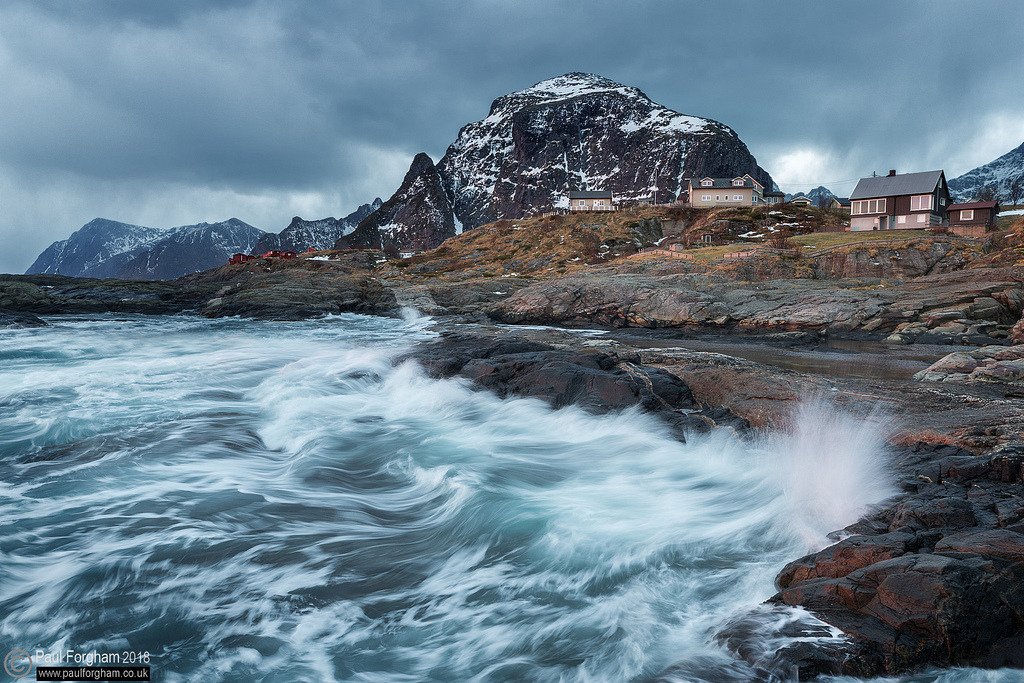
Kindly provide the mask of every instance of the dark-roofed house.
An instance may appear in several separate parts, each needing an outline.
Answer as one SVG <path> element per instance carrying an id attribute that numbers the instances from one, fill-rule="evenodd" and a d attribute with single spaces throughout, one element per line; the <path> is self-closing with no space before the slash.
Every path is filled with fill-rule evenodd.
<path id="1" fill-rule="evenodd" d="M 732 178 L 719 178 L 705 177 L 697 179 L 688 179 L 688 190 L 690 205 L 694 207 L 741 206 L 752 206 L 764 203 L 764 187 L 749 174 Z"/>
<path id="2" fill-rule="evenodd" d="M 950 197 L 943 170 L 903 174 L 897 174 L 893 169 L 888 175 L 862 178 L 851 195 L 851 231 L 906 229 L 918 229 L 945 225 Z"/>
<path id="3" fill-rule="evenodd" d="M 839 210 L 842 209 L 849 210 L 851 206 L 851 201 L 849 198 L 841 197 L 833 197 L 828 204 L 828 208 L 835 210 Z"/>
<path id="4" fill-rule="evenodd" d="M 765 204 L 773 205 L 783 203 L 785 200 L 785 193 L 780 191 L 771 191 L 769 192 L 764 192 L 763 197 Z"/>
<path id="5" fill-rule="evenodd" d="M 997 201 L 980 201 L 975 202 L 951 204 L 948 208 L 949 226 L 954 227 L 963 226 L 991 228 L 995 225 L 996 217 L 999 211 L 999 205 Z"/>
<path id="6" fill-rule="evenodd" d="M 792 197 L 789 202 L 789 203 L 796 206 L 809 207 L 813 205 L 813 201 L 805 195 L 800 195 Z"/>
<path id="7" fill-rule="evenodd" d="M 613 202 L 613 193 L 610 191 L 569 191 L 569 207 L 570 211 L 614 211 L 616 207 Z"/>

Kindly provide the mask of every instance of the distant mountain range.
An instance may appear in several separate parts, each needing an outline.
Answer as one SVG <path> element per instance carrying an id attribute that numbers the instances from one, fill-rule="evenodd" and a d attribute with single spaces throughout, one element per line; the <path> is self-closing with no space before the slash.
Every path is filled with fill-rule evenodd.
<path id="1" fill-rule="evenodd" d="M 949 190 L 957 201 L 967 201 L 984 197 L 990 197 L 1005 203 L 1017 203 L 1024 202 L 1024 144 L 1021 145 L 991 162 L 973 169 L 962 175 L 948 181 Z"/>
<path id="2" fill-rule="evenodd" d="M 464 126 L 437 164 L 425 154 L 417 154 L 399 190 L 351 236 L 338 244 L 418 249 L 436 246 L 463 226 L 465 230 L 502 218 L 518 218 L 566 207 L 569 190 L 612 190 L 620 200 L 655 198 L 663 203 L 679 196 L 685 178 L 705 175 L 730 177 L 748 173 L 770 188 L 775 184 L 732 129 L 714 120 L 681 114 L 656 103 L 641 91 L 594 74 L 574 72 L 537 83 L 526 89 L 496 98 L 485 119 Z"/>
<path id="3" fill-rule="evenodd" d="M 67 239 L 55 242 L 44 250 L 25 273 L 30 274 L 58 274 L 82 277 L 109 277 L 146 280 L 171 279 L 224 264 L 233 252 L 258 253 L 274 249 L 303 251 L 311 247 L 317 249 L 330 248 L 338 238 L 354 230 L 360 221 L 375 211 L 382 203 L 379 198 L 341 219 L 331 218 L 309 221 L 297 217 L 280 233 L 266 233 L 236 218 L 216 223 L 203 223 L 167 229 L 159 229 L 97 218 L 84 225 Z"/>

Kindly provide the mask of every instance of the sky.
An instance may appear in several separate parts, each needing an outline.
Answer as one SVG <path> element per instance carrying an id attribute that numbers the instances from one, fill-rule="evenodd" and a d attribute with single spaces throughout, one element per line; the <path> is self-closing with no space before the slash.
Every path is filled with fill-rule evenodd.
<path id="1" fill-rule="evenodd" d="M 493 98 L 569 71 L 589 71 L 643 89 L 652 99 L 673 109 L 731 125 L 784 191 L 796 192 L 822 184 L 845 196 L 858 178 L 873 172 L 944 169 L 950 178 L 997 157 L 1024 142 L 1024 50 L 1024 9 L 1014 1 L 723 2 L 681 1 L 482 0 L 307 2 L 284 0 L 113 0 L 84 3 L 59 0 L 2 0 L 0 18 L 0 272 L 23 272 L 41 250 L 97 216 L 161 228 L 237 217 L 264 230 L 279 232 L 295 214 L 308 218 L 345 215 L 362 203 L 392 194 L 419 150 L 438 160 L 463 124 L 485 117 Z"/>

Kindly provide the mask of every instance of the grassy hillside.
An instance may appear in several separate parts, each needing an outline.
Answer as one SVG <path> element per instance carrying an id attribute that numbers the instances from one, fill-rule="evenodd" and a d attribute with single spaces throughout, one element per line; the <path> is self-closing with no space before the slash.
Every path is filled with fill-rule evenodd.
<path id="1" fill-rule="evenodd" d="M 502 220 L 481 226 L 449 240 L 437 248 L 402 261 L 390 261 L 393 276 L 444 277 L 546 276 L 567 273 L 611 262 L 635 254 L 645 247 L 673 245 L 698 246 L 706 235 L 711 235 L 717 245 L 737 243 L 758 244 L 779 230 L 800 234 L 815 230 L 841 228 L 846 220 L 845 214 L 814 208 L 787 207 L 751 207 L 707 210 L 685 207 L 643 206 L 606 213 L 587 213 L 555 214 L 516 220 Z M 745 241 L 740 235 L 750 235 Z"/>

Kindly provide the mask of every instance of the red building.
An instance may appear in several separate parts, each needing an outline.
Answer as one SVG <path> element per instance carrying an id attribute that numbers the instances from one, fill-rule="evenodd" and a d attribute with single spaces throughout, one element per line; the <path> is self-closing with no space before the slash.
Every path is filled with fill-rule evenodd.
<path id="1" fill-rule="evenodd" d="M 242 253 L 236 253 L 231 256 L 229 260 L 229 264 L 240 264 L 248 262 L 256 259 L 258 257 Z"/>

